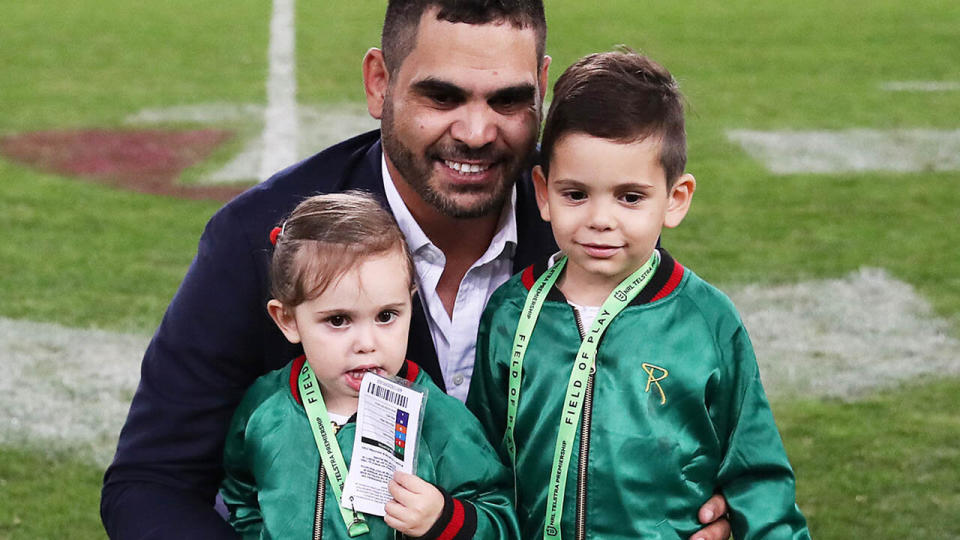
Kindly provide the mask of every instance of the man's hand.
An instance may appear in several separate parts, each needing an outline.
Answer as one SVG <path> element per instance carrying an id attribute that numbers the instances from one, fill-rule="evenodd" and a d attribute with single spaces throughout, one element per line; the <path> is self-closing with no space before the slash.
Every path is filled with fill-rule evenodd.
<path id="1" fill-rule="evenodd" d="M 731 534 L 731 529 L 729 521 L 725 517 L 727 510 L 727 506 L 725 498 L 721 494 L 716 494 L 707 501 L 700 509 L 698 513 L 698 518 L 701 523 L 707 526 L 695 533 L 689 540 L 727 540 Z"/>
<path id="2" fill-rule="evenodd" d="M 397 470 L 389 484 L 389 490 L 394 499 L 386 503 L 384 521 L 390 527 L 408 536 L 422 536 L 434 525 L 441 515 L 444 504 L 444 498 L 440 491 L 433 485 L 416 476 Z"/>

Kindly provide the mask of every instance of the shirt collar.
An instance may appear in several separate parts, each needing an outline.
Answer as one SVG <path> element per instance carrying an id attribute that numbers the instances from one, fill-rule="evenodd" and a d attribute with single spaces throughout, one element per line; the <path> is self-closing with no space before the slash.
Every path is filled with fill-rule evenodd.
<path id="1" fill-rule="evenodd" d="M 381 151 L 381 168 L 386 198 L 391 211 L 397 221 L 399 227 L 405 238 L 412 253 L 415 254 L 424 247 L 433 245 L 430 240 L 416 221 L 403 201 L 395 186 L 386 164 L 385 156 Z M 482 264 L 498 257 L 504 253 L 509 257 L 513 256 L 517 242 L 516 199 L 517 195 L 515 185 L 511 190 L 511 194 L 502 211 L 496 232 L 487 251 L 476 264 Z"/>

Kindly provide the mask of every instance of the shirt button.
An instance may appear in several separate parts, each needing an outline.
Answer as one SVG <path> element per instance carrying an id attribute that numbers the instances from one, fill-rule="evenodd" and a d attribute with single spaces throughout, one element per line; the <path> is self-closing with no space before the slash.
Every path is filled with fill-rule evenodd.
<path id="1" fill-rule="evenodd" d="M 462 384 L 464 381 L 464 376 L 461 374 L 458 374 L 454 375 L 453 380 L 454 384 L 458 386 Z"/>

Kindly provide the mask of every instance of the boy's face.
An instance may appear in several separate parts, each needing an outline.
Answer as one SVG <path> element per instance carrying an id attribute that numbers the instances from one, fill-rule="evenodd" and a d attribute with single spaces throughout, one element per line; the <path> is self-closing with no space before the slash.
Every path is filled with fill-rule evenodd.
<path id="1" fill-rule="evenodd" d="M 560 288 L 571 301 L 599 305 L 618 284 L 646 262 L 654 249 L 663 226 L 672 227 L 679 225 L 688 210 L 695 186 L 695 179 L 686 173 L 668 190 L 664 171 L 659 161 L 660 140 L 655 135 L 634 143 L 620 143 L 579 133 L 572 133 L 562 137 L 555 146 L 550 165 L 550 179 L 546 179 L 538 166 L 534 172 L 537 200 L 543 219 L 550 222 L 557 243 L 568 257 L 568 264 Z"/>
<path id="2" fill-rule="evenodd" d="M 318 380 L 327 409 L 335 413 L 350 415 L 356 411 L 360 385 L 364 372 L 371 370 L 384 374 L 395 375 L 402 366 L 405 357 L 411 313 L 411 291 L 402 253 L 393 252 L 360 259 L 359 265 L 331 283 L 320 296 L 286 311 L 277 300 L 271 300 L 267 309 L 289 341 L 302 343 L 306 357 Z"/>

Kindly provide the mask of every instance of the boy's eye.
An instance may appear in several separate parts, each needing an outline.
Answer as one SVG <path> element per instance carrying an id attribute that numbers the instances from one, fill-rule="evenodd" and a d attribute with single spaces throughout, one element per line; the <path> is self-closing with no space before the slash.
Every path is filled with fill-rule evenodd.
<path id="1" fill-rule="evenodd" d="M 385 324 L 393 321 L 397 316 L 397 312 L 389 310 L 379 312 L 375 320 L 379 323 Z"/>
<path id="2" fill-rule="evenodd" d="M 625 193 L 620 197 L 623 201 L 629 204 L 634 204 L 638 203 L 643 200 L 644 196 L 640 193 L 631 192 L 629 193 Z"/>
<path id="3" fill-rule="evenodd" d="M 345 326 L 349 323 L 349 319 L 344 315 L 332 315 L 326 319 L 327 324 L 337 328 Z"/>
<path id="4" fill-rule="evenodd" d="M 572 201 L 580 201 L 584 200 L 588 197 L 585 192 L 574 190 L 570 190 L 562 193 L 562 196 Z"/>

